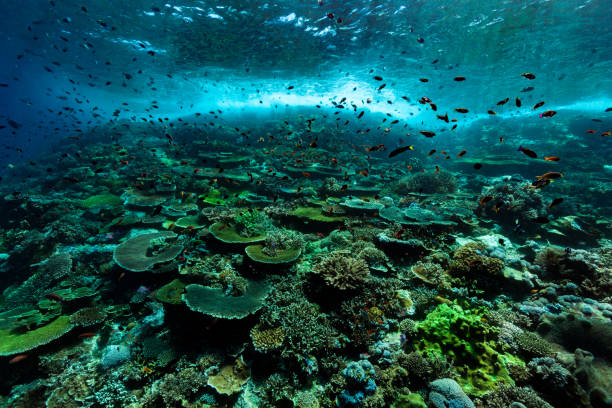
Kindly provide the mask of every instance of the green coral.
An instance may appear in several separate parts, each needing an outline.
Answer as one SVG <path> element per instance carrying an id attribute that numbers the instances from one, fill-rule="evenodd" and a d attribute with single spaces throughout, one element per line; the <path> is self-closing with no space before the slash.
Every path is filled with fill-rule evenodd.
<path id="1" fill-rule="evenodd" d="M 80 202 L 81 207 L 88 209 L 116 208 L 123 206 L 123 199 L 117 196 L 110 194 L 101 194 L 92 196 Z"/>
<path id="2" fill-rule="evenodd" d="M 183 300 L 190 309 L 213 317 L 225 319 L 241 319 L 258 310 L 262 307 L 263 303 L 269 292 L 270 286 L 264 282 L 250 281 L 248 285 L 245 293 L 240 296 L 235 296 L 227 295 L 222 289 L 207 287 L 197 284 L 190 284 L 185 287 L 185 292 L 182 296 Z"/>
<path id="3" fill-rule="evenodd" d="M 425 402 L 420 394 L 410 392 L 412 393 L 401 395 L 395 400 L 391 406 L 393 408 L 428 408 Z"/>
<path id="4" fill-rule="evenodd" d="M 174 244 L 176 245 L 168 244 L 166 240 L 176 238 L 177 234 L 169 231 L 142 234 L 130 238 L 119 245 L 115 249 L 113 258 L 118 265 L 123 268 L 133 272 L 141 272 L 151 269 L 156 264 L 170 261 L 176 258 L 183 249 L 182 245 Z"/>
<path id="5" fill-rule="evenodd" d="M 347 217 L 343 216 L 339 216 L 327 215 L 323 214 L 321 208 L 309 207 L 298 207 L 290 213 L 293 216 L 306 219 L 310 221 L 321 222 L 340 222 L 344 221 Z"/>
<path id="6" fill-rule="evenodd" d="M 483 317 L 487 311 L 483 309 L 465 310 L 456 305 L 439 304 L 436 309 L 427 315 L 426 319 L 416 325 L 417 332 L 414 343 L 416 349 L 426 354 L 436 354 L 441 355 L 454 362 L 454 367 L 460 376 L 458 380 L 466 393 L 473 395 L 480 396 L 502 384 L 514 384 L 509 374 L 506 364 L 523 365 L 522 361 L 515 356 L 502 352 L 500 344 L 493 340 L 497 335 L 497 330 L 486 322 Z"/>
<path id="7" fill-rule="evenodd" d="M 220 191 L 216 189 L 211 189 L 208 193 L 200 195 L 199 198 L 201 198 L 204 203 L 215 206 L 222 206 L 227 204 L 227 200 L 223 199 L 222 195 Z"/>
<path id="8" fill-rule="evenodd" d="M 47 344 L 69 332 L 73 327 L 69 316 L 61 316 L 50 323 L 32 330 L 24 332 L 8 329 L 4 330 L 0 330 L 0 356 L 7 356 L 25 352 L 36 348 L 43 345 Z"/>
<path id="9" fill-rule="evenodd" d="M 266 254 L 265 247 L 261 245 L 250 245 L 245 248 L 246 255 L 252 260 L 256 262 L 268 264 L 280 264 L 293 262 L 301 255 L 301 249 L 280 249 L 276 251 L 275 255 L 270 255 Z"/>
<path id="10" fill-rule="evenodd" d="M 174 279 L 174 280 L 156 290 L 153 295 L 155 299 L 164 303 L 171 304 L 182 304 L 182 294 L 186 285 L 182 281 L 178 279 Z"/>
<path id="11" fill-rule="evenodd" d="M 224 223 L 219 222 L 212 224 L 209 228 L 209 232 L 217 239 L 225 243 L 252 243 L 259 242 L 265 240 L 265 234 L 262 233 L 257 235 L 249 236 L 244 236 L 239 233 L 234 226 Z"/>
<path id="12" fill-rule="evenodd" d="M 248 237 L 256 236 L 262 234 L 265 230 L 265 226 L 269 221 L 265 215 L 258 211 L 249 209 L 238 214 L 234 219 L 234 225 L 235 229 L 241 236 Z"/>

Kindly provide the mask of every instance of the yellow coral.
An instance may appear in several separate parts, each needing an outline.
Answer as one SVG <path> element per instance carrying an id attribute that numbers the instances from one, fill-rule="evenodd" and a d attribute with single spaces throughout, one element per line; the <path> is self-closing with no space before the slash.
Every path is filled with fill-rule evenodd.
<path id="1" fill-rule="evenodd" d="M 243 386 L 248 380 L 250 376 L 250 371 L 248 367 L 241 357 L 232 364 L 223 366 L 216 375 L 209 375 L 207 384 L 212 387 L 220 394 L 231 395 L 241 391 Z"/>
<path id="2" fill-rule="evenodd" d="M 250 336 L 253 344 L 256 350 L 263 353 L 279 348 L 282 344 L 285 337 L 285 333 L 282 327 L 264 329 L 260 323 L 251 329 Z"/>

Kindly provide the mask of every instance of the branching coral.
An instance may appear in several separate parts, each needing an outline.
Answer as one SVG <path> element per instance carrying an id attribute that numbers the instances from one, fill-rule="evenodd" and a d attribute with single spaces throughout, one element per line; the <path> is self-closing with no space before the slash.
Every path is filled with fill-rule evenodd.
<path id="1" fill-rule="evenodd" d="M 313 266 L 312 271 L 321 276 L 328 285 L 340 290 L 355 289 L 364 283 L 369 278 L 369 270 L 366 262 L 362 259 L 352 257 L 349 251 L 335 251 L 324 258 L 318 263 Z"/>

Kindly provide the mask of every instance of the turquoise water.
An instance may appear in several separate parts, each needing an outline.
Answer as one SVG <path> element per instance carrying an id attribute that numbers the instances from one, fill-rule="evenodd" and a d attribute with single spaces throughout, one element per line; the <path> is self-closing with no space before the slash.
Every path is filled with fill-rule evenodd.
<path id="1" fill-rule="evenodd" d="M 7 1 L 3 3 L 0 79 L 0 367 L 0 406 L 15 407 L 529 407 L 611 407 L 612 315 L 612 76 L 612 5 L 605 0 L 582 1 L 249 1 L 162 3 L 135 1 Z"/>

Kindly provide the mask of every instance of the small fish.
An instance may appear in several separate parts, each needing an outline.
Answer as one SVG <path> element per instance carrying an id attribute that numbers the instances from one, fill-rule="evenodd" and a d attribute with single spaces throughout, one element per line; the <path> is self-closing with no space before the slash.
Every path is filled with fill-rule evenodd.
<path id="1" fill-rule="evenodd" d="M 357 117 L 359 119 L 363 117 L 365 112 L 366 111 L 361 111 Z"/>
<path id="2" fill-rule="evenodd" d="M 455 108 L 454 110 L 459 113 L 467 113 L 469 112 L 468 109 L 462 108 Z"/>
<path id="3" fill-rule="evenodd" d="M 480 206 L 484 206 L 487 202 L 491 201 L 494 197 L 491 195 L 486 195 L 479 200 L 479 204 Z"/>
<path id="4" fill-rule="evenodd" d="M 518 151 L 520 151 L 522 152 L 529 157 L 533 158 L 537 158 L 537 155 L 534 151 L 527 148 L 525 148 L 521 146 L 519 146 Z"/>
<path id="5" fill-rule="evenodd" d="M 534 74 L 530 73 L 521 73 L 521 76 L 525 77 L 527 79 L 532 80 L 536 78 Z"/>
<path id="6" fill-rule="evenodd" d="M 466 79 L 465 77 L 461 76 L 456 76 L 458 77 L 454 77 L 454 81 L 461 82 L 461 81 L 465 81 Z"/>
<path id="7" fill-rule="evenodd" d="M 549 161 L 553 161 L 555 162 L 560 161 L 560 158 L 556 156 L 550 156 L 548 157 L 544 157 L 544 160 Z"/>
<path id="8" fill-rule="evenodd" d="M 447 123 L 449 123 L 448 115 L 447 113 L 444 115 L 436 115 L 438 119 L 445 121 Z"/>
<path id="9" fill-rule="evenodd" d="M 559 178 L 563 177 L 563 174 L 559 172 L 548 172 L 544 174 L 536 177 L 539 180 L 550 180 Z"/>
<path id="10" fill-rule="evenodd" d="M 612 131 L 605 131 L 607 132 L 602 132 L 600 136 L 608 136 L 612 135 Z"/>
<path id="11" fill-rule="evenodd" d="M 419 81 L 421 82 L 425 82 L 423 83 L 428 82 L 430 81 L 426 78 L 420 78 Z"/>
<path id="12" fill-rule="evenodd" d="M 433 103 L 430 103 L 430 106 L 433 111 L 437 111 L 437 105 Z"/>
<path id="13" fill-rule="evenodd" d="M 451 128 L 451 130 L 453 130 L 457 128 L 457 124 L 454 124 Z"/>
<path id="14" fill-rule="evenodd" d="M 590 129 L 589 129 L 585 132 L 588 134 L 594 134 L 598 131 Z"/>
<path id="15" fill-rule="evenodd" d="M 310 141 L 309 146 L 312 148 L 316 148 L 317 146 L 317 142 L 316 140 L 311 142 Z"/>
<path id="16" fill-rule="evenodd" d="M 377 151 L 383 148 L 384 148 L 384 144 L 378 144 L 380 145 L 372 146 L 371 146 L 365 149 L 368 152 Z"/>
<path id="17" fill-rule="evenodd" d="M 541 101 L 537 103 L 533 106 L 532 110 L 535 110 L 540 107 L 544 105 L 545 103 L 545 101 Z"/>
<path id="18" fill-rule="evenodd" d="M 428 154 L 428 156 L 429 156 L 433 155 L 436 151 L 436 149 L 432 149 Z"/>
<path id="19" fill-rule="evenodd" d="M 555 198 L 548 206 L 549 209 L 563 202 L 564 200 L 563 198 L 559 197 L 560 198 Z"/>
<path id="20" fill-rule="evenodd" d="M 557 112 L 553 110 L 547 110 L 539 115 L 540 118 L 545 117 L 553 117 Z"/>
<path id="21" fill-rule="evenodd" d="M 458 158 L 460 158 L 467 153 L 467 150 L 463 150 L 458 154 Z"/>
<path id="22" fill-rule="evenodd" d="M 421 37 L 419 37 L 418 39 L 417 37 L 417 42 L 418 42 L 422 44 L 423 44 L 425 40 Z"/>
<path id="23" fill-rule="evenodd" d="M 364 176 L 367 177 L 368 175 L 368 171 L 366 170 L 363 170 L 359 171 L 359 174 Z"/>
<path id="24" fill-rule="evenodd" d="M 380 76 L 374 76 L 373 78 L 378 81 L 382 81 L 384 79 Z"/>
<path id="25" fill-rule="evenodd" d="M 89 338 L 94 337 L 98 334 L 97 333 L 91 332 L 86 332 L 78 335 L 79 338 Z"/>
<path id="26" fill-rule="evenodd" d="M 524 88 L 519 92 L 529 92 L 534 90 L 534 87 L 532 86 Z"/>
<path id="27" fill-rule="evenodd" d="M 310 178 L 311 177 L 311 173 L 307 172 L 303 171 L 305 172 L 302 172 L 302 175 L 307 178 Z"/>
<path id="28" fill-rule="evenodd" d="M 383 84 L 377 88 L 378 91 L 383 90 L 381 89 L 385 88 L 386 84 Z"/>
<path id="29" fill-rule="evenodd" d="M 426 137 L 429 137 L 430 138 L 435 136 L 435 133 L 430 131 L 420 131 L 420 133 Z"/>
<path id="30" fill-rule="evenodd" d="M 484 166 L 480 163 L 476 163 L 473 165 L 474 169 L 478 170 L 482 168 Z"/>
<path id="31" fill-rule="evenodd" d="M 509 101 L 509 97 L 505 99 L 498 102 L 497 103 L 496 105 L 499 106 L 503 105 Z"/>
<path id="32" fill-rule="evenodd" d="M 414 150 L 413 146 L 411 145 L 407 146 L 405 146 L 397 148 L 391 152 L 390 153 L 388 156 L 390 158 L 395 156 L 406 151 L 410 150 Z"/>
<path id="33" fill-rule="evenodd" d="M 434 173 L 435 174 L 437 174 L 438 173 L 440 169 L 439 170 L 439 166 L 436 165 L 435 168 L 436 169 Z"/>
<path id="34" fill-rule="evenodd" d="M 516 97 L 515 100 L 515 104 L 517 107 L 521 107 L 522 105 L 522 103 L 518 97 Z"/>
<path id="35" fill-rule="evenodd" d="M 15 364 L 25 360 L 29 357 L 28 356 L 27 354 L 20 354 L 12 358 L 7 362 L 10 364 Z"/>
<path id="36" fill-rule="evenodd" d="M 488 110 L 487 113 L 491 115 L 495 115 L 497 114 L 496 112 L 492 110 Z"/>
<path id="37" fill-rule="evenodd" d="M 612 107 L 610 107 L 606 109 L 605 112 L 611 112 L 612 111 Z"/>

